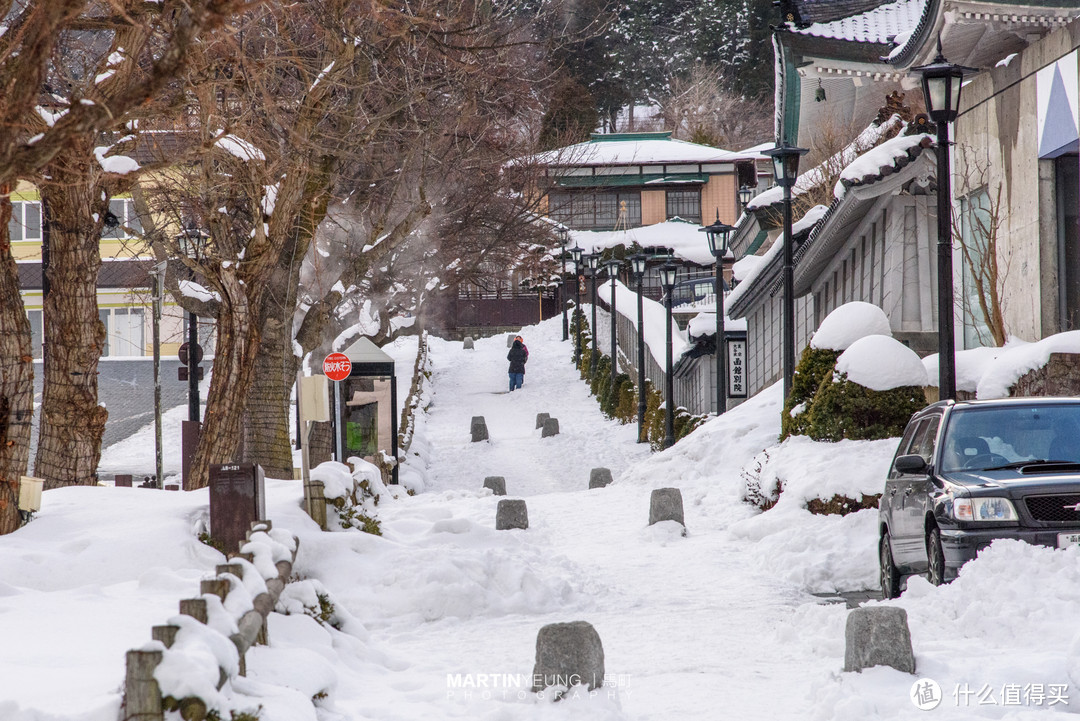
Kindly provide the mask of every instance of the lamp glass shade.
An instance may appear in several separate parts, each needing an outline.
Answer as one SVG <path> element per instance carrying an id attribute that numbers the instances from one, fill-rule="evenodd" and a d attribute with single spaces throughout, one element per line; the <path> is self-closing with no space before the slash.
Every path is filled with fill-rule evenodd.
<path id="1" fill-rule="evenodd" d="M 633 273 L 637 276 L 643 276 L 646 268 L 647 258 L 644 254 L 636 254 L 630 257 Z"/>
<path id="2" fill-rule="evenodd" d="M 744 185 L 738 190 L 738 197 L 741 205 L 746 206 L 752 198 L 753 194 L 752 187 Z"/>
<path id="3" fill-rule="evenodd" d="M 911 69 L 921 75 L 921 83 L 929 116 L 936 123 L 951 122 L 956 119 L 960 105 L 960 96 L 964 75 L 977 70 L 949 63 L 940 52 L 940 43 L 938 54 L 931 64 Z"/>
<path id="4" fill-rule="evenodd" d="M 783 157 L 779 155 L 773 155 L 772 159 L 773 163 L 774 180 L 777 184 L 782 185 L 784 184 L 785 180 L 784 166 Z"/>
<path id="5" fill-rule="evenodd" d="M 589 268 L 594 271 L 597 269 L 600 260 L 599 255 L 594 253 L 595 254 L 588 254 L 586 257 L 586 261 Z"/>
<path id="6" fill-rule="evenodd" d="M 666 264 L 658 269 L 661 285 L 670 290 L 675 284 L 677 276 L 677 266 L 670 264 Z"/>
<path id="7" fill-rule="evenodd" d="M 576 246 L 570 250 L 571 255 L 574 262 L 579 264 L 581 262 L 583 251 L 583 249 L 577 246 Z"/>

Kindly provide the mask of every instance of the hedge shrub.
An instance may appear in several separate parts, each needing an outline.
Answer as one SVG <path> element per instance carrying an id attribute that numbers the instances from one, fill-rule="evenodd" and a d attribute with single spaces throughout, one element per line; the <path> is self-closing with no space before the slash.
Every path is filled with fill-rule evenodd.
<path id="1" fill-rule="evenodd" d="M 848 380 L 846 374 L 841 373 L 837 378 L 831 371 L 821 385 L 810 407 L 807 435 L 817 441 L 838 441 L 843 439 L 872 440 L 901 436 L 910 416 L 925 406 L 925 397 L 922 386 L 907 386 L 885 391 L 875 391 Z"/>
<path id="2" fill-rule="evenodd" d="M 791 394 L 785 401 L 781 422 L 781 441 L 792 435 L 808 435 L 809 413 L 810 407 L 824 379 L 830 375 L 841 352 L 829 349 L 815 349 L 807 346 L 802 355 L 794 371 Z M 798 411 L 793 415 L 792 410 Z"/>

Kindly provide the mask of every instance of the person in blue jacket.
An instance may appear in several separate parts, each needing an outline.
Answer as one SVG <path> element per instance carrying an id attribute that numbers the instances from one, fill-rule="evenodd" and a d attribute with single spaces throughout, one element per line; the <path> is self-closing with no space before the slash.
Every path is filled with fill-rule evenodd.
<path id="1" fill-rule="evenodd" d="M 525 365 L 528 359 L 528 351 L 523 342 L 522 337 L 518 336 L 514 340 L 513 344 L 507 355 L 507 359 L 510 363 L 509 368 L 509 390 L 513 391 L 517 388 L 521 388 L 523 384 L 525 369 Z"/>

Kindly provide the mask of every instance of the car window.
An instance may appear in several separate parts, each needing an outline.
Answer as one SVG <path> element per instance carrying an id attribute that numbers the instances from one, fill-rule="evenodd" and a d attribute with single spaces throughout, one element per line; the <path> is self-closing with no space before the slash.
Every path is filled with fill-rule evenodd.
<path id="1" fill-rule="evenodd" d="M 928 419 L 923 419 L 918 421 L 910 421 L 902 437 L 896 453 L 893 460 L 897 457 L 911 453 L 911 449 L 920 430 L 925 427 Z M 894 466 L 890 466 L 889 478 L 897 478 L 900 474 L 896 472 Z"/>
<path id="2" fill-rule="evenodd" d="M 928 464 L 932 462 L 938 430 L 940 422 L 940 416 L 935 415 L 926 419 L 920 426 L 909 453 L 921 455 Z"/>
<path id="3" fill-rule="evenodd" d="M 1024 461 L 1051 460 L 1080 462 L 1080 403 L 1061 403 L 1060 404 L 983 406 L 953 410 L 944 436 L 941 471 L 978 470 Z"/>

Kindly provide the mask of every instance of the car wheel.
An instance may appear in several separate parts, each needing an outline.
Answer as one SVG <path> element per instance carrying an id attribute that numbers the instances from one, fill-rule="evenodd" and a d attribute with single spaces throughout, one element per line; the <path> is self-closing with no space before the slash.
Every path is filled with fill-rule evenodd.
<path id="1" fill-rule="evenodd" d="M 935 527 L 930 532 L 927 538 L 927 545 L 928 561 L 927 578 L 930 583 L 936 586 L 939 586 L 945 583 L 945 560 L 941 542 L 941 538 L 939 529 Z"/>
<path id="2" fill-rule="evenodd" d="M 880 542 L 880 548 L 879 560 L 881 593 L 884 599 L 894 599 L 900 596 L 900 575 L 894 564 L 891 548 L 890 536 L 886 531 Z"/>

